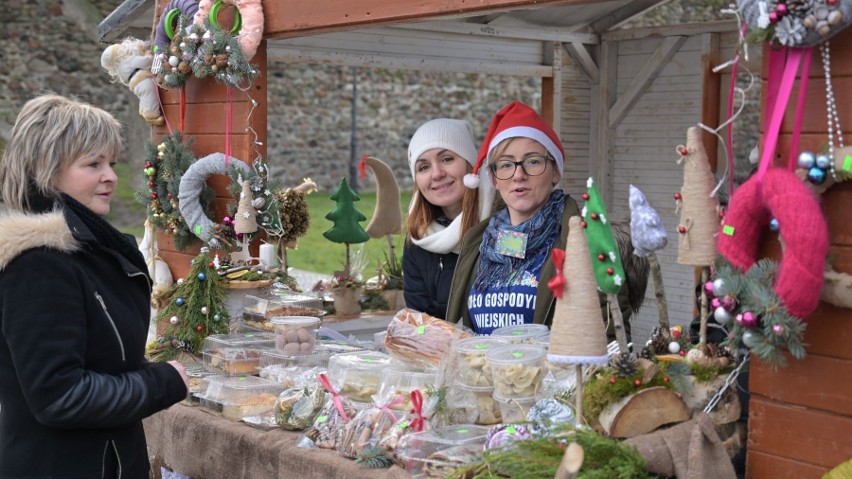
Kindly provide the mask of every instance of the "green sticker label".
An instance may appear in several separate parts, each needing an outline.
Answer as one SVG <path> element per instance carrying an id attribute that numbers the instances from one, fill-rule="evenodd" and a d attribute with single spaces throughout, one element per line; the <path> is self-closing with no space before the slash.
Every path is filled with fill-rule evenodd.
<path id="1" fill-rule="evenodd" d="M 253 338 L 254 336 L 254 334 L 245 334 L 244 337 L 247 338 Z"/>
<path id="2" fill-rule="evenodd" d="M 375 362 L 374 361 L 373 359 L 369 358 L 362 358 L 362 362 L 371 363 Z"/>
<path id="3" fill-rule="evenodd" d="M 474 346 L 474 349 L 476 349 L 480 350 L 488 348 L 488 345 L 485 343 L 479 343 Z"/>
<path id="4" fill-rule="evenodd" d="M 734 236 L 735 229 L 733 226 L 729 225 L 724 225 L 723 228 L 723 234 L 730 236 Z"/>
<path id="5" fill-rule="evenodd" d="M 511 332 L 511 335 L 515 336 L 519 336 L 524 334 L 524 332 L 520 330 L 516 330 Z"/>
<path id="6" fill-rule="evenodd" d="M 410 425 L 408 421 L 407 421 L 400 423 L 397 427 L 400 429 L 404 429 L 408 427 Z"/>
<path id="7" fill-rule="evenodd" d="M 520 358 L 524 356 L 523 353 L 519 352 L 515 352 L 511 355 L 515 358 Z"/>
<path id="8" fill-rule="evenodd" d="M 324 416 L 319 416 L 316 418 L 316 422 L 319 424 L 326 422 L 328 420 L 328 416 L 322 415 Z"/>
<path id="9" fill-rule="evenodd" d="M 508 433 L 512 434 L 516 434 L 517 432 L 514 426 L 510 426 L 506 429 Z"/>
<path id="10" fill-rule="evenodd" d="M 243 376 L 238 379 L 241 381 L 246 381 L 247 379 L 247 377 L 245 376 Z"/>
<path id="11" fill-rule="evenodd" d="M 196 235 L 200 235 L 202 231 L 202 229 L 201 225 L 196 225 L 195 228 L 195 233 Z"/>
<path id="12" fill-rule="evenodd" d="M 457 433 L 463 434 L 469 432 L 469 430 L 467 429 L 460 429 L 456 431 L 458 432 Z"/>
<path id="13" fill-rule="evenodd" d="M 426 326 L 424 325 L 420 325 L 417 329 L 417 334 L 420 335 L 424 334 L 426 329 Z"/>
<path id="14" fill-rule="evenodd" d="M 842 169 L 846 171 L 852 171 L 852 155 L 849 155 L 845 156 Z"/>

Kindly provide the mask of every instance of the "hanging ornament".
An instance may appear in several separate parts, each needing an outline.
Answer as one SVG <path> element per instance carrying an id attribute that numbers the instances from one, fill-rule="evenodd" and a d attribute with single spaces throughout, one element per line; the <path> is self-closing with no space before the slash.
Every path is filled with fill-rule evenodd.
<path id="1" fill-rule="evenodd" d="M 217 314 L 214 314 L 213 319 L 215 322 L 219 322 L 221 321 L 221 317 L 219 313 L 215 313 Z"/>
<path id="2" fill-rule="evenodd" d="M 758 326 L 758 318 L 753 312 L 747 311 L 736 316 L 736 320 L 737 324 L 745 328 L 753 329 Z"/>
<path id="3" fill-rule="evenodd" d="M 177 325 L 179 322 L 179 318 L 176 316 L 172 316 L 169 321 L 173 325 Z"/>
<path id="4" fill-rule="evenodd" d="M 202 272 L 197 274 L 197 279 L 200 281 L 205 281 L 206 279 L 206 274 Z"/>
<path id="5" fill-rule="evenodd" d="M 716 322 L 723 326 L 731 322 L 732 317 L 730 312 L 723 307 L 717 307 L 714 311 L 714 318 Z"/>
<path id="6" fill-rule="evenodd" d="M 775 336 L 781 336 L 784 334 L 785 330 L 783 325 L 779 324 L 776 324 L 772 326 L 772 331 Z"/>
<path id="7" fill-rule="evenodd" d="M 175 302 L 177 306 L 182 306 L 185 302 L 185 300 L 181 297 L 177 297 L 179 298 L 176 298 Z"/>
<path id="8" fill-rule="evenodd" d="M 713 281 L 713 292 L 717 297 L 721 297 L 724 296 L 724 288 L 725 284 L 723 280 L 720 278 Z"/>
<path id="9" fill-rule="evenodd" d="M 179 285 L 182 285 L 184 282 L 184 278 L 180 278 L 177 280 L 177 284 Z"/>
<path id="10" fill-rule="evenodd" d="M 721 301 L 719 298 L 715 298 L 715 296 L 711 301 L 711 306 L 714 310 L 718 308 L 722 307 Z"/>
<path id="11" fill-rule="evenodd" d="M 202 332 L 204 328 L 203 327 L 202 325 L 198 325 L 196 328 L 196 331 L 200 333 Z"/>
<path id="12" fill-rule="evenodd" d="M 206 316 L 209 312 L 208 308 L 205 306 L 206 307 L 201 307 L 201 314 Z"/>
<path id="13" fill-rule="evenodd" d="M 769 227 L 771 231 L 776 232 L 780 231 L 780 226 L 778 221 L 777 218 L 772 218 L 772 219 L 769 224 Z"/>
<path id="14" fill-rule="evenodd" d="M 714 291 L 714 283 L 711 281 L 709 281 L 704 284 L 704 289 L 705 293 L 709 296 L 715 296 Z"/>
<path id="15" fill-rule="evenodd" d="M 673 341 L 668 344 L 668 349 L 672 354 L 676 354 L 679 353 L 681 348 L 680 345 L 677 341 Z"/>
<path id="16" fill-rule="evenodd" d="M 752 331 L 746 331 L 742 337 L 743 344 L 749 348 L 752 348 L 758 344 L 759 340 L 759 335 L 758 335 Z"/>

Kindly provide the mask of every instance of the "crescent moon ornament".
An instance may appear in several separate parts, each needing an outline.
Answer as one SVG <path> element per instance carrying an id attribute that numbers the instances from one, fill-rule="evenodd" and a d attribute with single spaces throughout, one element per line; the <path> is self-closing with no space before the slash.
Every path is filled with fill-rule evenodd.
<path id="1" fill-rule="evenodd" d="M 376 179 L 376 206 L 370 222 L 365 230 L 371 238 L 380 238 L 387 235 L 402 233 L 402 218 L 400 204 L 400 192 L 398 184 L 392 169 L 383 161 L 375 157 L 365 156 L 361 162 L 372 169 Z"/>
<path id="2" fill-rule="evenodd" d="M 228 175 L 229 164 L 248 175 L 251 169 L 247 164 L 231 156 L 227 166 L 224 153 L 214 153 L 198 160 L 189 167 L 181 179 L 178 197 L 178 207 L 190 231 L 206 243 L 210 241 L 216 224 L 205 215 L 199 200 L 199 196 L 208 177 L 213 174 Z"/>

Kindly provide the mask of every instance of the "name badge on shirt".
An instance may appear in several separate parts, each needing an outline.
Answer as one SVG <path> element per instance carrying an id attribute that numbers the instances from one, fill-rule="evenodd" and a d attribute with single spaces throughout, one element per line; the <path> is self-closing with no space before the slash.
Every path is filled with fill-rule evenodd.
<path id="1" fill-rule="evenodd" d="M 523 259 L 525 255 L 528 237 L 526 233 L 519 232 L 508 230 L 500 230 L 497 235 L 496 246 L 496 251 L 502 255 Z"/>

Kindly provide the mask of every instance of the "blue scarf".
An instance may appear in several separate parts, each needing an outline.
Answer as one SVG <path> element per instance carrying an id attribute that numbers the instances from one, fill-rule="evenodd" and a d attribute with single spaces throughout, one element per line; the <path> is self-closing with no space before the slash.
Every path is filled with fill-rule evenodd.
<path id="1" fill-rule="evenodd" d="M 508 209 L 504 208 L 492 217 L 484 232 L 480 250 L 481 254 L 478 273 L 473 285 L 473 289 L 482 290 L 491 286 L 510 284 L 525 271 L 535 269 L 544 262 L 561 230 L 561 220 L 565 204 L 565 193 L 558 189 L 553 191 L 546 204 L 528 220 L 516 226 L 511 225 Z M 503 255 L 497 252 L 497 237 L 500 230 L 507 230 L 527 234 L 527 244 L 524 258 L 517 258 Z"/>

